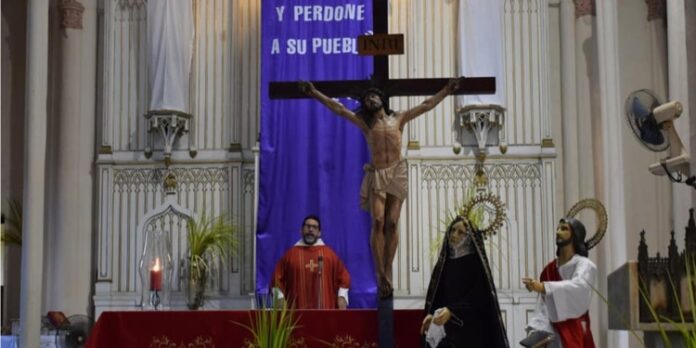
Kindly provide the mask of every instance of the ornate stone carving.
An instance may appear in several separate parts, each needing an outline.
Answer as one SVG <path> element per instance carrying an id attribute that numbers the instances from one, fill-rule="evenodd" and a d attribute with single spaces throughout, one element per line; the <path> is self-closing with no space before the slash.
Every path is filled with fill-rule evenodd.
<path id="1" fill-rule="evenodd" d="M 596 16 L 596 11 L 595 0 L 574 0 L 575 8 L 575 15 L 576 19 L 587 15 Z"/>
<path id="2" fill-rule="evenodd" d="M 166 174 L 173 173 L 177 181 L 177 190 L 180 191 L 192 188 L 209 191 L 224 191 L 228 189 L 229 171 L 227 168 L 170 168 L 169 171 L 161 169 L 127 168 L 125 169 L 114 169 L 114 190 L 117 192 L 134 192 L 147 191 L 151 192 L 163 190 L 162 183 Z"/>
<path id="3" fill-rule="evenodd" d="M 647 17 L 647 21 L 650 21 L 658 19 L 666 19 L 666 0 L 645 0 L 647 7 L 648 12 Z"/>
<path id="4" fill-rule="evenodd" d="M 503 163 L 496 163 L 494 164 L 486 164 L 483 168 L 487 172 L 489 180 L 500 183 L 503 186 L 507 186 L 521 184 L 525 185 L 538 186 L 541 184 L 541 172 L 538 164 L 524 163 L 517 164 Z M 427 183 L 441 181 L 449 182 L 457 180 L 472 181 L 476 174 L 475 164 L 458 165 L 443 165 L 439 164 L 425 165 L 421 166 L 423 181 Z"/>
<path id="5" fill-rule="evenodd" d="M 58 5 L 58 9 L 61 17 L 61 23 L 60 25 L 61 29 L 82 29 L 82 16 L 84 11 L 84 7 L 79 1 L 73 0 L 61 0 Z"/>
<path id="6" fill-rule="evenodd" d="M 244 173 L 244 193 L 247 194 L 253 194 L 255 190 L 255 172 L 252 170 L 245 170 Z"/>
<path id="7" fill-rule="evenodd" d="M 117 5 L 123 9 L 125 9 L 144 8 L 145 4 L 146 6 L 146 1 L 144 0 L 120 0 Z"/>

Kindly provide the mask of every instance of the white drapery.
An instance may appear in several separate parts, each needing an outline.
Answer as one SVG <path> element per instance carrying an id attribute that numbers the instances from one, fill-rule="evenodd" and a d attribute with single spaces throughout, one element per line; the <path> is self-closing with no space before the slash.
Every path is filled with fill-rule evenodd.
<path id="1" fill-rule="evenodd" d="M 149 72 L 150 102 L 149 110 L 174 110 L 188 113 L 189 95 L 189 76 L 191 67 L 194 33 L 192 2 L 188 0 L 148 0 L 147 5 L 148 66 Z"/>
<path id="2" fill-rule="evenodd" d="M 459 76 L 472 77 L 495 76 L 496 80 L 496 93 L 492 95 L 466 95 L 458 97 L 458 105 L 463 106 L 473 104 L 494 104 L 505 106 L 505 76 L 503 51 L 504 53 L 503 30 L 503 0 L 460 0 L 459 5 L 459 18 L 458 22 L 459 32 L 458 62 L 459 64 Z"/>

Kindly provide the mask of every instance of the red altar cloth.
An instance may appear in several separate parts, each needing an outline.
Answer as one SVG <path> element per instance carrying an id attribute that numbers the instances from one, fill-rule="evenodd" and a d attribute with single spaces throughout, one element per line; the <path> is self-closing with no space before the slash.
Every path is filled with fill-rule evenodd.
<path id="1" fill-rule="evenodd" d="M 87 343 L 87 348 L 122 348 L 126 347 L 161 348 L 211 348 L 246 347 L 251 335 L 246 329 L 236 324 L 238 322 L 248 326 L 254 311 L 128 311 L 124 312 L 103 312 L 95 325 Z M 377 310 L 298 310 L 300 328 L 295 330 L 292 347 L 349 347 L 354 348 L 377 347 Z M 421 338 L 418 332 L 424 315 L 423 310 L 394 310 L 395 339 L 397 348 L 420 347 Z"/>

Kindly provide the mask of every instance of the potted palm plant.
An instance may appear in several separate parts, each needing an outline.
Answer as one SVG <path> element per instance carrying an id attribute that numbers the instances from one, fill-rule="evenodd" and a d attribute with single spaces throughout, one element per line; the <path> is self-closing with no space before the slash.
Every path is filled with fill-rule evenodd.
<path id="1" fill-rule="evenodd" d="M 251 341 L 247 340 L 244 345 L 245 348 L 277 348 L 294 347 L 296 342 L 293 333 L 299 326 L 299 317 L 284 300 L 279 303 L 271 301 L 271 307 L 259 309 L 250 314 L 250 325 L 239 322 L 234 323 L 248 330 L 252 334 Z"/>
<path id="2" fill-rule="evenodd" d="M 188 308 L 196 309 L 203 305 L 206 286 L 212 273 L 213 263 L 217 260 L 226 261 L 229 255 L 235 252 L 237 247 L 236 228 L 225 216 L 210 217 L 204 212 L 198 220 L 190 219 L 188 223 L 188 251 L 184 266 L 184 288 Z"/>

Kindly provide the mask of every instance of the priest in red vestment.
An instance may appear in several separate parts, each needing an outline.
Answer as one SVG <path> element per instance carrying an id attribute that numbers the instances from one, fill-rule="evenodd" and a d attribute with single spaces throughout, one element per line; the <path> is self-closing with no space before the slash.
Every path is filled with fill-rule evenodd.
<path id="1" fill-rule="evenodd" d="M 350 286 L 350 276 L 344 264 L 331 248 L 325 245 L 321 239 L 321 232 L 320 221 L 318 217 L 311 215 L 304 219 L 301 231 L 302 238 L 291 248 L 285 253 L 276 266 L 271 286 L 276 299 L 285 299 L 291 307 L 298 309 L 346 309 L 348 304 L 348 290 Z"/>
<path id="2" fill-rule="evenodd" d="M 565 218 L 560 221 L 556 232 L 557 258 L 549 263 L 542 272 L 539 280 L 528 278 L 523 278 L 523 282 L 528 290 L 539 293 L 540 297 L 535 311 L 528 323 L 529 332 L 542 331 L 552 334 L 548 348 L 595 348 L 595 346 L 590 328 L 589 307 L 596 280 L 597 269 L 594 263 L 588 258 L 588 247 L 585 241 L 586 232 L 584 226 L 580 221 L 573 218 Z"/>

